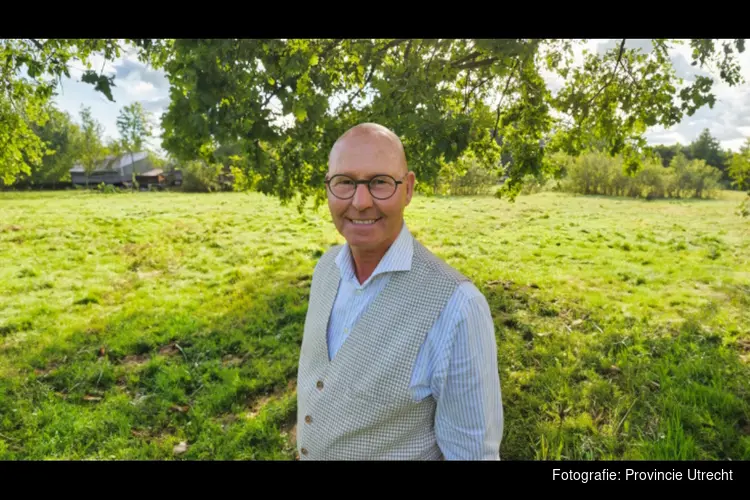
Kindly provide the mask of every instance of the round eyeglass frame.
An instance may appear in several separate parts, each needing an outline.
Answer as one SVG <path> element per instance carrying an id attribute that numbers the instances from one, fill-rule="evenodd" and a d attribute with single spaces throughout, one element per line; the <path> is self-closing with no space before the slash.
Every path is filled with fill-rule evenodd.
<path id="1" fill-rule="evenodd" d="M 368 191 L 372 197 L 378 200 L 386 200 L 392 197 L 398 191 L 398 185 L 403 183 L 403 180 L 407 174 L 398 181 L 394 177 L 387 174 L 379 174 L 367 180 L 356 180 L 347 175 L 341 174 L 337 174 L 326 180 L 324 182 L 333 196 L 339 199 L 345 200 L 353 198 L 356 193 L 357 186 L 361 184 L 367 185 Z M 378 197 L 373 194 L 371 184 L 370 184 L 374 179 L 385 177 L 392 179 L 395 184 L 393 192 L 388 197 Z M 338 177 L 343 177 L 351 180 L 354 184 L 354 189 L 351 196 L 346 197 L 342 197 L 335 194 L 330 184 L 333 179 Z"/>

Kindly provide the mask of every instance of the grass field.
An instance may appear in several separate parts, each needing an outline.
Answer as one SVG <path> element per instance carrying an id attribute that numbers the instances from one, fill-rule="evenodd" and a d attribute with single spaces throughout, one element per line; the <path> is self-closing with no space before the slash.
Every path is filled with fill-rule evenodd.
<path id="1" fill-rule="evenodd" d="M 317 258 L 331 245 L 342 241 L 329 220 L 325 207 L 303 215 L 259 194 L 101 193 L 0 193 L 0 459 L 294 459 L 295 376 L 310 277 Z M 407 224 L 420 241 L 471 278 L 487 297 L 494 315 L 506 419 L 502 458 L 507 459 L 750 459 L 750 224 L 733 213 L 743 195 L 730 193 L 715 201 L 646 201 L 543 193 L 519 198 L 514 205 L 494 198 L 416 198 L 406 212 Z"/>

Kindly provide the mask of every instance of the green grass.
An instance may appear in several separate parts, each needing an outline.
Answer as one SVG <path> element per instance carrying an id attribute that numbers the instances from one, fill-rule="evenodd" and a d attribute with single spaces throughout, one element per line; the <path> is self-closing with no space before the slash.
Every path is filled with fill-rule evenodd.
<path id="1" fill-rule="evenodd" d="M 295 375 L 311 274 L 317 258 L 330 246 L 341 241 L 324 208 L 302 214 L 260 194 L 135 193 L 110 195 L 72 191 L 52 193 L 0 193 L 0 459 L 290 459 L 294 457 Z M 645 201 L 546 193 L 521 197 L 513 204 L 492 198 L 415 198 L 405 215 L 412 232 L 433 251 L 471 278 L 489 299 L 495 322 L 506 420 L 502 456 L 509 459 L 750 459 L 750 223 L 733 214 L 741 198 L 731 192 L 713 201 Z M 175 445 L 187 443 L 186 452 L 175 455 Z"/>

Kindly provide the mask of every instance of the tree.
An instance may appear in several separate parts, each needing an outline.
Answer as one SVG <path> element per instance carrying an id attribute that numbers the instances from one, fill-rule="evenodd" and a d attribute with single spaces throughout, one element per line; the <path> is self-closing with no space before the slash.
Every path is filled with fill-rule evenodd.
<path id="1" fill-rule="evenodd" d="M 18 174 L 30 175 L 33 165 L 39 164 L 47 151 L 42 141 L 35 133 L 31 126 L 43 126 L 47 120 L 38 102 L 29 102 L 34 99 L 27 96 L 18 96 L 14 99 L 9 99 L 7 94 L 0 92 L 0 176 L 4 185 L 12 185 L 15 181 Z"/>
<path id="2" fill-rule="evenodd" d="M 87 177 L 87 186 L 88 184 L 88 178 L 101 163 L 105 158 L 108 152 L 102 141 L 103 129 L 102 125 L 92 117 L 90 107 L 82 106 L 80 113 L 82 125 L 81 126 L 82 132 L 78 148 L 80 161 Z"/>
<path id="3" fill-rule="evenodd" d="M 69 114 L 51 106 L 46 112 L 49 118 L 43 126 L 31 124 L 31 129 L 40 139 L 47 150 L 40 161 L 31 164 L 31 174 L 19 174 L 18 182 L 22 184 L 37 185 L 53 185 L 70 180 L 70 169 L 74 166 L 79 154 L 78 148 L 81 143 L 81 129 L 72 119 Z"/>
<path id="4" fill-rule="evenodd" d="M 123 145 L 122 140 L 114 138 L 108 137 L 106 143 L 105 147 L 107 155 L 111 155 L 114 157 L 118 157 L 122 155 L 125 150 Z"/>
<path id="5" fill-rule="evenodd" d="M 685 155 L 689 154 L 688 148 L 684 147 L 678 143 L 671 146 L 662 145 L 658 145 L 652 146 L 652 149 L 659 158 L 662 164 L 665 168 L 669 166 L 672 160 L 677 154 L 681 153 Z"/>
<path id="6" fill-rule="evenodd" d="M 711 135 L 710 130 L 706 128 L 702 132 L 688 147 L 688 155 L 690 159 L 695 159 L 704 160 L 707 164 L 717 168 L 722 172 L 722 180 L 726 182 L 729 178 L 727 170 L 729 158 L 729 155 L 723 151 L 718 140 Z"/>
<path id="7" fill-rule="evenodd" d="M 595 142 L 604 144 L 608 153 L 624 155 L 629 171 L 638 170 L 646 142 L 642 135 L 650 125 L 670 127 L 703 106 L 713 106 L 712 79 L 700 76 L 681 87 L 667 51 L 676 41 L 654 40 L 654 51 L 648 54 L 625 47 L 625 39 L 605 54 L 588 54 L 582 67 L 574 67 L 571 40 L 398 40 L 175 40 L 161 61 L 171 83 L 171 104 L 163 119 L 165 148 L 183 160 L 213 152 L 222 144 L 240 142 L 250 170 L 261 177 L 258 188 L 287 200 L 301 193 L 301 201 L 312 195 L 322 200 L 327 151 L 337 136 L 354 123 L 375 120 L 395 130 L 404 140 L 405 148 L 420 181 L 430 184 L 437 178 L 441 164 L 454 162 L 470 151 L 484 166 L 501 170 L 508 176 L 504 191 L 511 197 L 518 193 L 524 176 L 554 169 L 548 154 L 558 151 L 576 155 Z M 745 49 L 743 41 L 719 44 L 710 40 L 691 40 L 695 64 L 718 67 L 722 80 L 732 85 L 742 81 L 733 58 Z M 553 71 L 567 80 L 563 88 L 553 96 L 542 77 L 542 70 Z M 499 163 L 500 153 L 505 153 L 511 161 Z"/>
<path id="8" fill-rule="evenodd" d="M 140 102 L 135 102 L 130 105 L 124 107 L 121 111 L 117 119 L 117 125 L 121 138 L 120 144 L 124 150 L 130 154 L 132 164 L 134 164 L 134 152 L 140 152 L 143 148 L 144 144 L 151 135 L 152 131 L 149 122 L 149 116 L 143 108 Z M 133 168 L 132 177 L 133 185 L 135 185 L 135 180 L 136 172 Z"/>
<path id="9" fill-rule="evenodd" d="M 740 189 L 746 189 L 750 190 L 750 136 L 745 141 L 745 142 L 739 153 L 734 153 L 729 166 L 728 173 L 733 180 L 733 184 Z"/>

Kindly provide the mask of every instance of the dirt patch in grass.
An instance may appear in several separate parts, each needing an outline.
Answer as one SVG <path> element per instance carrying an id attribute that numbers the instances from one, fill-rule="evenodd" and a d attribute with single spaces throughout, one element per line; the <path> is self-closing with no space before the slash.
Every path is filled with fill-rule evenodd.
<path id="1" fill-rule="evenodd" d="M 179 354 L 180 350 L 176 343 L 172 342 L 162 347 L 158 351 L 160 355 L 169 356 L 173 356 Z"/>
<path id="2" fill-rule="evenodd" d="M 253 400 L 250 405 L 250 409 L 246 415 L 247 418 L 253 418 L 257 417 L 264 407 L 273 401 L 281 398 L 284 394 L 292 392 L 296 389 L 296 380 L 292 378 L 286 385 L 285 389 L 278 389 L 269 394 L 265 394 Z"/>
<path id="3" fill-rule="evenodd" d="M 222 366 L 238 366 L 242 365 L 247 357 L 247 355 L 241 357 L 229 354 L 223 357 L 222 360 Z"/>
<path id="4" fill-rule="evenodd" d="M 133 367 L 140 366 L 144 364 L 149 360 L 149 356 L 145 354 L 138 354 L 136 355 L 128 355 L 123 358 L 120 364 L 126 367 Z"/>

